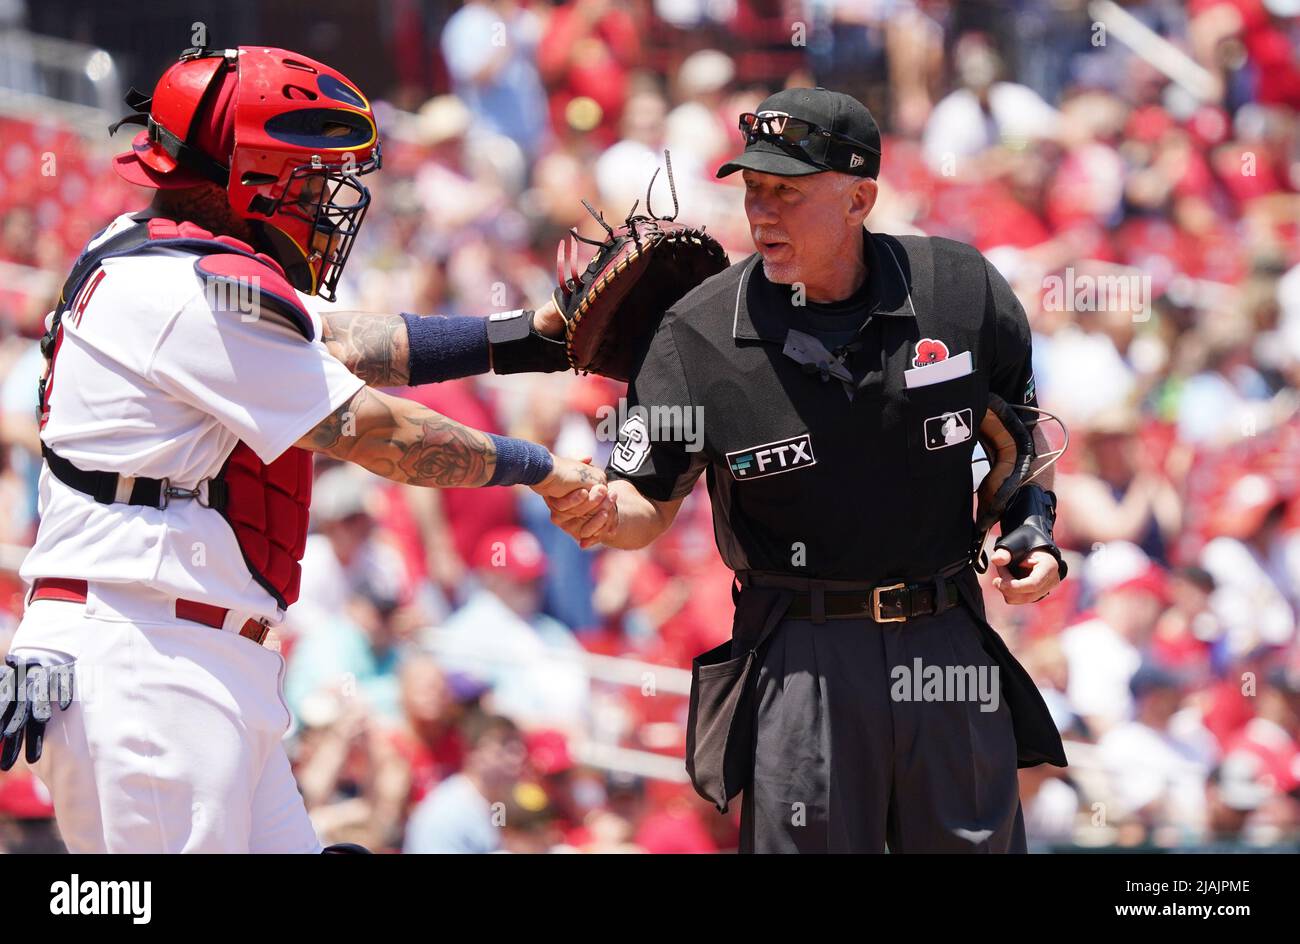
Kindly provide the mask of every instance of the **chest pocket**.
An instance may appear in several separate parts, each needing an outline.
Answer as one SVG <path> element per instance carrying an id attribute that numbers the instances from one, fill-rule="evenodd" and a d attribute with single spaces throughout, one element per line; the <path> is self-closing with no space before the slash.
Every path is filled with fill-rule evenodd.
<path id="1" fill-rule="evenodd" d="M 963 471 L 969 480 L 971 459 L 984 409 L 977 409 L 976 397 L 979 379 L 975 372 L 966 376 L 904 391 L 903 417 L 906 428 L 908 465 L 913 478 L 926 479 L 941 475 L 955 475 Z"/>

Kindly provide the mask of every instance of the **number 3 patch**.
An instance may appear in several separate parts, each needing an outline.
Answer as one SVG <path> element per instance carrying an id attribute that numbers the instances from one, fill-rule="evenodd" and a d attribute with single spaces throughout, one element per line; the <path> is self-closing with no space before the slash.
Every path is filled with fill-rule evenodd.
<path id="1" fill-rule="evenodd" d="M 650 451 L 651 443 L 648 428 L 644 417 L 638 413 L 631 416 L 625 421 L 620 431 L 618 444 L 614 449 L 611 456 L 610 467 L 624 474 L 633 474 L 640 468 Z"/>

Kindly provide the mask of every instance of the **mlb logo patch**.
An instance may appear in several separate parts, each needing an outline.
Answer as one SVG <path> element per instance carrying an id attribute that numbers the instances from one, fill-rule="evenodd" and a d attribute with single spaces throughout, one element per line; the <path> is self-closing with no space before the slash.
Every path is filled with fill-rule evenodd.
<path id="1" fill-rule="evenodd" d="M 959 444 L 967 441 L 973 436 L 973 411 L 968 408 L 955 412 L 950 412 L 924 419 L 924 440 L 927 450 L 936 450 Z"/>
<path id="2" fill-rule="evenodd" d="M 816 460 L 812 450 L 810 435 L 806 433 L 789 439 L 727 453 L 728 465 L 734 479 L 743 481 L 782 473 L 815 465 Z"/>

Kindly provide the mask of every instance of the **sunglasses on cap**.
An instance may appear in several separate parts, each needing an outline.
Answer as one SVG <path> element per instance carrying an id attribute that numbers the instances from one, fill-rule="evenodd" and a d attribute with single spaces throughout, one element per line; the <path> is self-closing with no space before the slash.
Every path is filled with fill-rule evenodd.
<path id="1" fill-rule="evenodd" d="M 843 134 L 826 129 L 812 122 L 781 113 L 743 113 L 739 119 L 739 128 L 745 135 L 746 147 L 762 139 L 801 151 L 809 160 L 820 166 L 848 173 L 861 173 L 860 169 L 869 162 L 860 151 L 880 156 L 879 149 Z"/>

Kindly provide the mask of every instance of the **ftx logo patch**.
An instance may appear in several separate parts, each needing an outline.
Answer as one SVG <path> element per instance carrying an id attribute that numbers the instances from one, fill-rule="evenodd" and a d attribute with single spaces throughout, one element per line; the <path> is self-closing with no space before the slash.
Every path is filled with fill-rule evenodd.
<path id="1" fill-rule="evenodd" d="M 790 471 L 815 465 L 816 460 L 812 450 L 810 435 L 806 433 L 789 439 L 727 453 L 728 464 L 734 479 L 743 481 Z"/>

